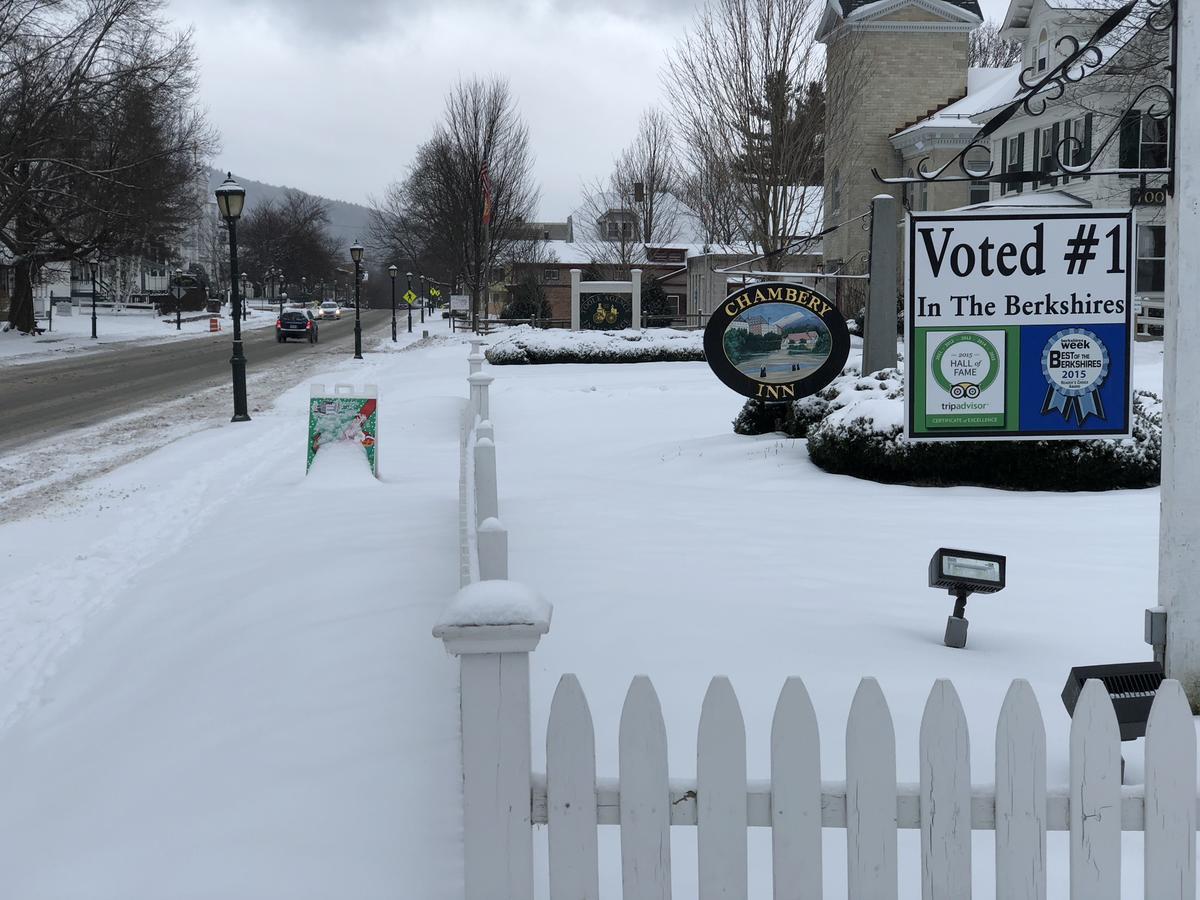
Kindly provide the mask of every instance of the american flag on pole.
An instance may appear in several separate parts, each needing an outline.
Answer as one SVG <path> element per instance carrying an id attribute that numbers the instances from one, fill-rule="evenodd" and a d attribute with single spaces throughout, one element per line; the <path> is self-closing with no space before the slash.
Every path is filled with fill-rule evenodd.
<path id="1" fill-rule="evenodd" d="M 485 160 L 481 169 L 481 183 L 483 191 L 483 224 L 490 226 L 492 217 L 493 197 L 493 188 L 488 169 L 487 163 Z"/>

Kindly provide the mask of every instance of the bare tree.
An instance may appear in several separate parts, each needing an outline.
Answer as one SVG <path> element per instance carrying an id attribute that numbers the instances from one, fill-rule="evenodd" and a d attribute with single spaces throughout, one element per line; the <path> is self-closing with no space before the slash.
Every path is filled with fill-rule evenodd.
<path id="1" fill-rule="evenodd" d="M 709 0 L 669 59 L 665 75 L 668 90 L 677 100 L 675 114 L 698 187 L 711 186 L 713 177 L 721 177 L 736 197 L 748 238 L 765 252 L 777 251 L 798 232 L 820 202 L 821 163 L 824 108 L 815 108 L 810 86 L 821 82 L 824 73 L 823 56 L 814 39 L 819 4 L 814 0 Z"/>
<path id="2" fill-rule="evenodd" d="M 327 200 L 288 187 L 279 202 L 271 199 L 260 202 L 246 214 L 239 228 L 239 239 L 242 246 L 242 266 L 257 282 L 268 267 L 275 266 L 283 270 L 289 283 L 296 282 L 303 276 L 312 284 L 332 279 L 340 259 L 340 248 L 329 230 L 329 205 Z"/>
<path id="3" fill-rule="evenodd" d="M 107 257 L 143 252 L 178 234 L 197 213 L 194 187 L 203 174 L 203 159 L 215 149 L 216 138 L 195 106 L 195 58 L 189 34 L 170 34 L 157 0 L 0 0 L 0 242 L 10 254 L 17 281 L 8 320 L 20 330 L 33 328 L 32 285 L 36 271 L 46 263 L 78 259 L 102 247 Z"/>
<path id="4" fill-rule="evenodd" d="M 1020 61 L 1023 50 L 1021 43 L 1001 38 L 999 26 L 993 20 L 988 20 L 971 32 L 968 45 L 968 67 L 1006 68 Z"/>
<path id="5" fill-rule="evenodd" d="M 444 118 L 431 139 L 421 146 L 406 181 L 389 186 L 382 201 L 372 203 L 372 241 L 379 247 L 410 260 L 428 260 L 442 267 L 446 282 L 461 279 L 471 294 L 473 320 L 478 318 L 482 298 L 498 264 L 506 258 L 514 241 L 520 240 L 520 225 L 534 217 L 538 194 L 532 180 L 533 157 L 529 147 L 528 129 L 519 115 L 508 82 L 498 77 L 489 81 L 473 78 L 459 83 L 447 96 Z M 485 183 L 490 183 L 490 222 L 485 225 Z"/>

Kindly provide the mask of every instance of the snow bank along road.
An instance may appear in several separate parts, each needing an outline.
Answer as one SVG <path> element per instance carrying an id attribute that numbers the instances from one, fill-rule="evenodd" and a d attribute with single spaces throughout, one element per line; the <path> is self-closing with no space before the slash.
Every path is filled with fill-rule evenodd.
<path id="1" fill-rule="evenodd" d="M 206 386 L 230 381 L 231 329 L 217 335 L 146 345 L 133 342 L 109 345 L 101 351 L 72 358 L 7 367 L 0 381 L 0 408 L 4 415 L 4 426 L 0 433 L 0 454 L 39 438 L 60 436 L 63 432 L 143 409 L 149 403 L 180 399 Z M 273 327 L 243 331 L 249 376 L 294 357 L 315 352 L 325 357 L 344 352 L 353 340 L 353 319 L 349 317 L 320 323 L 320 342 L 315 346 L 277 343 Z M 363 313 L 364 346 L 374 340 L 391 321 L 381 310 Z"/>
<path id="2" fill-rule="evenodd" d="M 462 895 L 456 665 L 430 633 L 444 603 L 457 589 L 458 441 L 466 388 L 466 343 L 439 338 L 394 354 L 367 343 L 362 362 L 346 358 L 311 373 L 311 381 L 379 384 L 380 479 L 371 478 L 360 449 L 333 446 L 304 474 L 309 378 L 269 394 L 260 385 L 252 422 L 206 427 L 75 488 L 72 499 L 0 527 L 0 771 L 6 772 L 0 807 L 0 898 L 16 900 L 396 900 L 449 900 Z"/>

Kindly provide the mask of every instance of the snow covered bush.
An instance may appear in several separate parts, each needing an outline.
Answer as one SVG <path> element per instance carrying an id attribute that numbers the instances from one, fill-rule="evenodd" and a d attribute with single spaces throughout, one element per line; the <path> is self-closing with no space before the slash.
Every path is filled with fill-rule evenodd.
<path id="1" fill-rule="evenodd" d="M 736 433 L 757 434 L 780 430 L 794 437 L 807 437 L 811 461 L 826 471 L 882 482 L 934 485 L 974 485 L 1021 490 L 1100 490 L 1149 487 L 1158 484 L 1161 452 L 1161 398 L 1147 391 L 1135 391 L 1133 407 L 1133 438 L 1080 441 L 1048 441 L 908 442 L 903 439 L 903 383 L 900 373 L 890 369 L 865 378 L 851 369 L 819 394 L 791 404 L 781 415 L 751 400 L 734 422 Z"/>
<path id="2" fill-rule="evenodd" d="M 681 361 L 703 361 L 703 333 L 699 331 L 682 332 L 666 328 L 637 330 L 575 332 L 562 329 L 536 329 L 529 326 L 520 326 L 509 330 L 485 351 L 486 360 L 495 365 L 577 363 L 623 363 Z"/>

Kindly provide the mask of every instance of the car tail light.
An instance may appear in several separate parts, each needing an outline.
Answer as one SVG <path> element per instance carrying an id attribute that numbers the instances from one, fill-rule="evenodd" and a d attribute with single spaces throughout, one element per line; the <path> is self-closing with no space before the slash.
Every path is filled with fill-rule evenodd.
<path id="1" fill-rule="evenodd" d="M 306 324 L 306 328 L 307 330 L 311 330 L 313 326 L 313 325 L 312 321 L 308 321 Z"/>
<path id="2" fill-rule="evenodd" d="M 282 325 L 281 319 L 277 319 L 276 326 L 274 326 L 278 329 L 281 329 Z"/>

